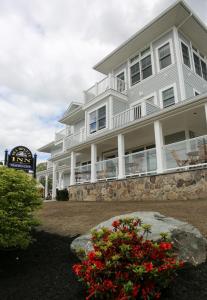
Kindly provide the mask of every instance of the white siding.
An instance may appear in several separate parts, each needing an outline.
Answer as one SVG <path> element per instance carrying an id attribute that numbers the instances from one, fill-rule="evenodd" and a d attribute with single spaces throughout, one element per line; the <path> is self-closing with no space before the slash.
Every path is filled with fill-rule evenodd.
<path id="1" fill-rule="evenodd" d="M 113 104 L 113 115 L 115 115 L 123 111 L 128 109 L 129 107 L 129 105 L 128 104 L 114 99 Z"/>

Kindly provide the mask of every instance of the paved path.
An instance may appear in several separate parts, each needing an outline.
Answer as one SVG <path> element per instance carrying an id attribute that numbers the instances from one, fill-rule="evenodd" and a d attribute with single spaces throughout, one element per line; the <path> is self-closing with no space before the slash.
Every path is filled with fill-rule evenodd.
<path id="1" fill-rule="evenodd" d="M 142 202 L 65 202 L 48 202 L 43 204 L 43 208 L 38 213 L 38 214 L 42 223 L 41 228 L 47 231 L 64 235 L 73 235 L 85 233 L 95 225 L 113 216 L 135 211 L 157 211 L 168 216 L 174 217 L 192 224 L 195 226 L 207 237 L 207 199 L 205 200 L 188 201 L 148 202 L 150 201 Z"/>

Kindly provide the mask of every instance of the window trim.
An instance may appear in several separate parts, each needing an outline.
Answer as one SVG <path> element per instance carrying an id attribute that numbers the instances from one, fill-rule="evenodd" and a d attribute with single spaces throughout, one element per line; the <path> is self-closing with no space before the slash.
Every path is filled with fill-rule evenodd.
<path id="1" fill-rule="evenodd" d="M 179 102 L 178 101 L 177 86 L 176 83 L 173 83 L 173 84 L 166 86 L 160 89 L 159 88 L 159 93 L 160 105 L 161 109 L 164 109 L 169 108 L 167 107 L 165 108 L 163 105 L 163 93 L 164 91 L 169 89 L 172 88 L 173 88 L 175 101 L 175 104 Z"/>
<path id="2" fill-rule="evenodd" d="M 206 65 L 207 68 L 207 58 L 205 57 L 203 58 L 200 54 L 200 52 L 197 48 L 197 51 L 194 50 L 192 43 L 191 44 L 192 59 L 193 61 L 193 70 L 195 75 L 202 79 L 206 82 L 207 82 L 207 80 L 204 78 L 203 73 L 201 62 L 202 60 Z M 201 71 L 201 75 L 199 75 L 196 71 L 194 59 L 194 53 L 199 59 L 200 67 Z"/>
<path id="3" fill-rule="evenodd" d="M 124 91 L 128 90 L 127 89 L 127 80 L 128 82 L 127 75 L 127 64 L 125 68 L 124 66 L 124 68 L 119 70 L 119 71 L 114 73 L 114 76 L 117 77 L 122 73 L 124 73 L 124 77 L 125 81 L 124 79 L 125 83 L 125 87 Z"/>
<path id="4" fill-rule="evenodd" d="M 93 135 L 93 136 L 102 132 L 106 130 L 108 130 L 109 126 L 108 109 L 108 102 L 104 102 L 99 105 L 88 111 L 87 112 L 87 136 L 89 136 L 89 137 Z M 106 108 L 106 124 L 105 128 L 100 129 L 92 133 L 90 133 L 90 114 L 95 111 L 99 111 L 97 110 L 103 107 L 105 106 Z"/>
<path id="5" fill-rule="evenodd" d="M 175 61 L 174 56 L 173 45 L 172 38 L 171 38 L 169 39 L 168 39 L 161 44 L 155 48 L 156 55 L 156 59 L 157 71 L 158 73 L 163 72 L 169 68 L 174 65 Z M 171 64 L 166 67 L 162 69 L 160 69 L 159 51 L 159 49 L 163 47 L 164 45 L 168 44 L 169 42 L 171 57 Z"/>

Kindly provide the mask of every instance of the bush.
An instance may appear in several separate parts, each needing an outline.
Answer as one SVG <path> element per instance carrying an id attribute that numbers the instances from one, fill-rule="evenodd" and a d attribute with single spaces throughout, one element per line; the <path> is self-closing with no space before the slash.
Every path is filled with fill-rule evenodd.
<path id="1" fill-rule="evenodd" d="M 57 188 L 56 193 L 56 200 L 59 201 L 67 201 L 69 200 L 69 196 L 68 191 L 67 189 L 59 190 Z"/>
<path id="2" fill-rule="evenodd" d="M 159 242 L 154 242 L 146 239 L 151 227 L 148 225 L 142 225 L 140 219 L 121 219 L 113 222 L 113 230 L 104 228 L 92 231 L 92 239 L 94 251 L 89 252 L 85 260 L 81 263 L 73 266 L 73 270 L 79 278 L 79 280 L 85 283 L 88 290 L 88 297 L 85 299 L 114 299 L 118 300 L 139 299 L 147 300 L 160 298 L 161 290 L 167 287 L 173 278 L 177 269 L 181 267 L 183 263 L 177 259 L 172 250 L 172 243 L 168 241 L 166 234 L 162 234 Z"/>
<path id="3" fill-rule="evenodd" d="M 0 170 L 0 248 L 7 249 L 19 247 L 20 248 L 26 248 L 32 240 L 31 235 L 31 229 L 38 224 L 32 214 L 34 210 L 40 206 L 41 202 L 40 196 L 38 190 L 36 186 L 36 182 L 33 178 L 23 171 L 12 169 L 5 167 L 1 167 Z"/>

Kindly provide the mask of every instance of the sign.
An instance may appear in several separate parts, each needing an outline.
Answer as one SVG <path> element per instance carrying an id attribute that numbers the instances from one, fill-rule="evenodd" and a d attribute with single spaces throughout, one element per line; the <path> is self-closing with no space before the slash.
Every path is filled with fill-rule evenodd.
<path id="1" fill-rule="evenodd" d="M 7 162 L 8 167 L 18 169 L 27 170 L 25 171 L 33 170 L 33 165 L 34 167 L 33 161 L 33 157 L 31 151 L 27 148 L 23 146 L 18 146 L 14 148 L 13 149 L 8 156 L 8 164 Z"/>

